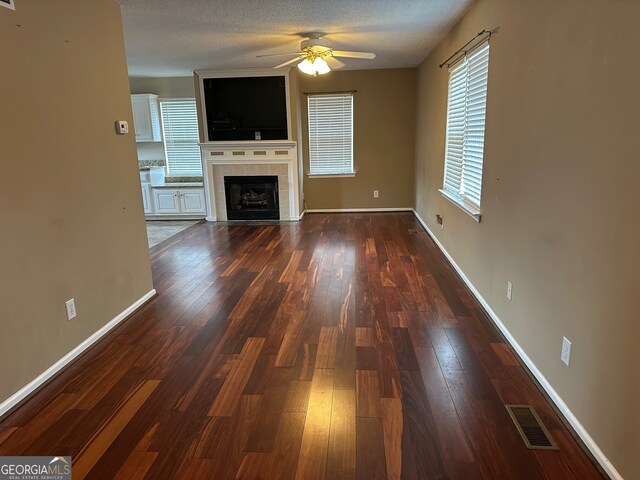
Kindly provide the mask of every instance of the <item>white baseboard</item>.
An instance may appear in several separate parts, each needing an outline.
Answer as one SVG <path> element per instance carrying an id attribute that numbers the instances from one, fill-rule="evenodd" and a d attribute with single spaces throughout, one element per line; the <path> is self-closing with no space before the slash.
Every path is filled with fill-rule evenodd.
<path id="1" fill-rule="evenodd" d="M 182 215 L 145 215 L 145 220 L 156 221 L 166 221 L 187 220 L 185 221 L 194 220 L 201 220 L 209 218 L 202 215 L 186 215 L 180 214 Z"/>
<path id="2" fill-rule="evenodd" d="M 306 210 L 303 210 L 298 219 L 298 220 L 302 220 L 302 219 L 305 215 L 306 214 Z"/>
<path id="3" fill-rule="evenodd" d="M 0 418 L 8 412 L 38 389 L 56 375 L 62 369 L 83 353 L 101 338 L 149 300 L 156 294 L 156 290 L 152 289 L 106 324 L 59 360 L 24 387 L 0 404 Z"/>
<path id="4" fill-rule="evenodd" d="M 209 222 L 214 222 L 216 221 L 216 217 L 212 216 L 209 216 L 205 217 L 205 220 Z"/>
<path id="5" fill-rule="evenodd" d="M 413 208 L 409 207 L 400 207 L 396 208 L 358 208 L 336 209 L 307 209 L 305 213 L 355 213 L 372 212 L 370 213 L 379 212 L 394 212 L 409 211 L 413 211 Z"/>
<path id="6" fill-rule="evenodd" d="M 623 480 L 623 478 L 604 454 L 590 435 L 566 404 L 518 343 L 504 324 L 460 268 L 417 212 L 413 209 L 414 215 L 453 267 L 477 300 L 481 305 L 526 366 L 536 379 L 590 451 L 596 460 L 610 477 L 615 480 Z"/>

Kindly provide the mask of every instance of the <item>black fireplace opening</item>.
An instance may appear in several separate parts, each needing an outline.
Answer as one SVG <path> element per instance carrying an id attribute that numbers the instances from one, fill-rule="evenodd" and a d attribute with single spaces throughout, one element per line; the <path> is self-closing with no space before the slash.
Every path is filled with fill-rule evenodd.
<path id="1" fill-rule="evenodd" d="M 278 176 L 224 176 L 227 216 L 227 220 L 261 220 L 265 219 L 280 220 L 278 186 Z"/>

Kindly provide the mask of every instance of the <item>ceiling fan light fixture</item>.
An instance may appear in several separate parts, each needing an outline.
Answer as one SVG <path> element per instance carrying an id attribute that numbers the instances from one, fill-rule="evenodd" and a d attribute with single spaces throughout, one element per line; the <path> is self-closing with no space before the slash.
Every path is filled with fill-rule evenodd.
<path id="1" fill-rule="evenodd" d="M 309 58 L 306 58 L 300 62 L 297 66 L 299 70 L 306 74 L 315 76 L 318 75 L 323 75 L 331 71 L 330 67 L 324 59 L 317 56 L 313 61 L 310 61 Z"/>

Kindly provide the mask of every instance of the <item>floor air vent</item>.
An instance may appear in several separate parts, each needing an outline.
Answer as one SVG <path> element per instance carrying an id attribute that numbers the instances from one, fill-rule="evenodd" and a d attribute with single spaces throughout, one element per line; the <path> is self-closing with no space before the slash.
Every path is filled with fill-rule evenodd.
<path id="1" fill-rule="evenodd" d="M 524 441 L 527 448 L 532 449 L 538 449 L 557 450 L 558 448 L 554 440 L 536 412 L 530 405 L 505 405 L 520 434 Z"/>
<path id="2" fill-rule="evenodd" d="M 413 228 L 409 228 L 411 229 L 408 229 L 408 233 L 411 235 L 419 233 L 418 232 L 418 230 Z"/>

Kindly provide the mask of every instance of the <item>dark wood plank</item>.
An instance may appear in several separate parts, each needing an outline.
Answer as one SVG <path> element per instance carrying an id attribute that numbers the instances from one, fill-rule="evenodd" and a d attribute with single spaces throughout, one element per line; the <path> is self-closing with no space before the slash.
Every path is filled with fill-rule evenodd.
<path id="1" fill-rule="evenodd" d="M 402 407 L 402 401 L 397 398 L 383 398 L 380 399 L 384 446 L 387 476 L 388 480 L 400 480 L 402 473 L 402 440 L 404 425 Z"/>
<path id="2" fill-rule="evenodd" d="M 334 389 L 331 414 L 331 422 L 329 436 L 329 445 L 327 459 L 327 466 L 326 479 L 354 479 L 356 475 L 356 400 L 355 391 Z"/>
<path id="3" fill-rule="evenodd" d="M 439 445 L 437 431 L 431 410 L 429 406 L 419 372 L 413 371 L 401 371 L 401 377 L 403 394 L 402 401 L 402 408 L 405 413 L 406 423 L 411 434 L 417 473 L 423 478 L 446 478 L 441 451 Z"/>
<path id="4" fill-rule="evenodd" d="M 356 414 L 360 417 L 380 417 L 380 396 L 379 381 L 377 372 L 373 370 L 356 370 Z"/>
<path id="5" fill-rule="evenodd" d="M 84 447 L 75 458 L 73 464 L 73 474 L 74 478 L 84 479 L 89 472 L 101 457 L 109 446 L 121 432 L 126 424 L 131 420 L 140 407 L 147 399 L 160 382 L 156 380 L 150 380 L 142 383 L 111 417 L 102 425 L 100 429 L 88 443 Z"/>
<path id="6" fill-rule="evenodd" d="M 447 385 L 434 353 L 432 349 L 418 347 L 416 350 L 422 378 L 429 402 L 434 415 L 434 420 L 438 433 L 438 437 L 443 458 L 448 460 L 466 462 L 474 462 L 474 457 L 470 448 Z"/>
<path id="7" fill-rule="evenodd" d="M 314 374 L 312 382 L 310 396 L 296 473 L 295 479 L 325 479 L 326 465 L 330 428 L 333 393 L 333 370 L 325 369 L 317 369 Z"/>
<path id="8" fill-rule="evenodd" d="M 159 452 L 133 451 L 117 474 L 117 478 L 124 478 L 138 480 L 143 480 L 156 458 Z"/>
<path id="9" fill-rule="evenodd" d="M 295 476 L 305 423 L 306 413 L 298 412 L 285 412 L 282 416 L 274 448 L 269 457 L 269 462 L 265 479 L 282 480 L 288 480 Z"/>
<path id="10" fill-rule="evenodd" d="M 229 374 L 221 390 L 209 410 L 209 416 L 231 416 L 246 385 L 264 343 L 264 338 L 252 338 L 248 339 L 233 368 Z"/>
<path id="11" fill-rule="evenodd" d="M 357 458 L 356 463 L 357 467 L 357 479 L 368 480 L 386 479 L 387 475 L 385 459 L 385 450 L 383 438 L 383 430 L 381 422 L 379 418 L 361 417 L 357 417 Z"/>
<path id="12" fill-rule="evenodd" d="M 245 453 L 243 460 L 235 477 L 238 480 L 255 480 L 266 479 L 268 464 L 269 466 L 269 454 L 267 453 L 250 452 Z M 203 477 L 187 477 L 190 478 L 205 478 Z"/>

